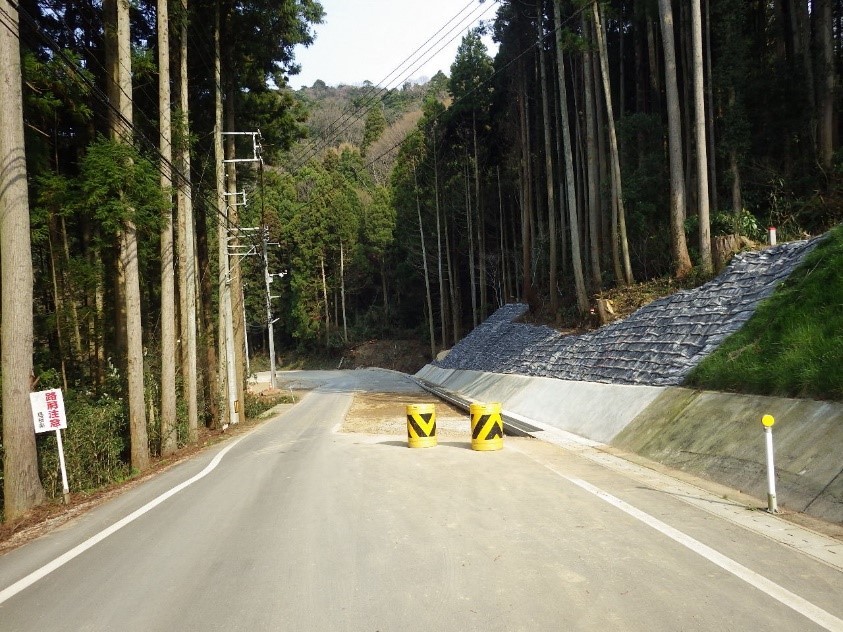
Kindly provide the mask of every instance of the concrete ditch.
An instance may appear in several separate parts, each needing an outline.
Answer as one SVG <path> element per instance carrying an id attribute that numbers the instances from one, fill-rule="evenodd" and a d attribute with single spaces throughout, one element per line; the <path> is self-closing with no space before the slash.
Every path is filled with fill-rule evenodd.
<path id="1" fill-rule="evenodd" d="M 453 403 L 464 405 L 474 401 L 501 401 L 506 430 L 519 434 L 540 436 L 542 431 L 554 429 L 570 432 L 589 441 L 614 447 L 738 490 L 759 499 L 759 506 L 765 506 L 766 478 L 763 429 L 760 420 L 765 413 L 776 417 L 774 432 L 778 500 L 783 509 L 800 512 L 828 522 L 843 523 L 843 458 L 839 449 L 843 444 L 843 404 L 839 403 L 698 391 L 677 387 L 651 387 L 581 382 L 474 371 L 463 371 L 427 365 L 414 376 L 422 386 Z"/>

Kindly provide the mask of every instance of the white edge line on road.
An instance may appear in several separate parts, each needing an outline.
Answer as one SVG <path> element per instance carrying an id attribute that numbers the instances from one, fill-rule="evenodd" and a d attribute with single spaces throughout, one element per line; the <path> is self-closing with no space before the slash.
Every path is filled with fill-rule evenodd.
<path id="1" fill-rule="evenodd" d="M 834 632 L 843 632 L 843 621 L 799 596 L 706 545 L 622 500 L 581 479 L 569 477 L 542 463 L 561 477 L 649 526 L 773 598 L 827 630 Z"/>
<path id="2" fill-rule="evenodd" d="M 0 605 L 49 574 L 75 558 L 179 492 L 206 476 L 216 468 L 224 456 L 242 440 L 244 436 L 234 441 L 218 453 L 204 469 L 189 479 L 167 491 L 112 525 L 88 539 L 62 555 L 16 582 L 0 592 Z"/>

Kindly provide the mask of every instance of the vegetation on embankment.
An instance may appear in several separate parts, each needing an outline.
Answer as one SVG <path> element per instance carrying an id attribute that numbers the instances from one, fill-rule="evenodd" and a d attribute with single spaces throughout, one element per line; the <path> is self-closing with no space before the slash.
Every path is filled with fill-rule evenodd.
<path id="1" fill-rule="evenodd" d="M 837 226 L 770 298 L 763 302 L 747 324 L 723 343 L 717 351 L 703 361 L 689 377 L 688 384 L 698 388 L 754 394 L 838 400 L 843 400 L 843 274 L 843 226 Z"/>

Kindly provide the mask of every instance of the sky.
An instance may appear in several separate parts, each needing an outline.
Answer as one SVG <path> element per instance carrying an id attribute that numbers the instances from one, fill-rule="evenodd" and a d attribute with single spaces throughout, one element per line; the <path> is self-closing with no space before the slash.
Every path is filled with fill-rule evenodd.
<path id="1" fill-rule="evenodd" d="M 481 4 L 476 0 L 320 0 L 326 13 L 323 23 L 314 27 L 316 38 L 310 48 L 296 47 L 295 56 L 303 71 L 289 78 L 294 89 L 312 85 L 318 78 L 333 87 L 341 83 L 356 85 L 368 81 L 386 88 L 400 87 L 408 80 L 434 76 L 439 69 L 448 75 L 462 36 L 481 19 L 489 20 L 495 17 L 497 2 L 486 0 Z M 489 38 L 485 36 L 484 41 L 489 49 L 489 55 L 494 56 L 496 49 Z"/>

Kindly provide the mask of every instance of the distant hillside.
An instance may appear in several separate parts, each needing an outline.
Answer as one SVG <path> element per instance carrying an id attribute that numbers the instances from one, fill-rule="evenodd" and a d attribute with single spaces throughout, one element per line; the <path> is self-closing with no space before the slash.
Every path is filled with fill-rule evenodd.
<path id="1" fill-rule="evenodd" d="M 397 127 L 390 136 L 395 137 L 395 132 L 406 128 L 408 117 L 419 120 L 415 113 L 420 113 L 423 100 L 430 90 L 442 82 L 438 76 L 426 83 L 420 84 L 407 83 L 401 89 L 385 90 L 368 83 L 361 86 L 340 85 L 336 87 L 327 86 L 323 81 L 317 81 L 312 87 L 299 89 L 294 93 L 295 97 L 306 106 L 310 113 L 306 126 L 309 131 L 308 143 L 326 147 L 334 147 L 346 143 L 359 147 L 363 144 L 366 116 L 375 107 L 381 107 L 387 128 L 384 136 L 389 135 L 389 129 Z"/>

